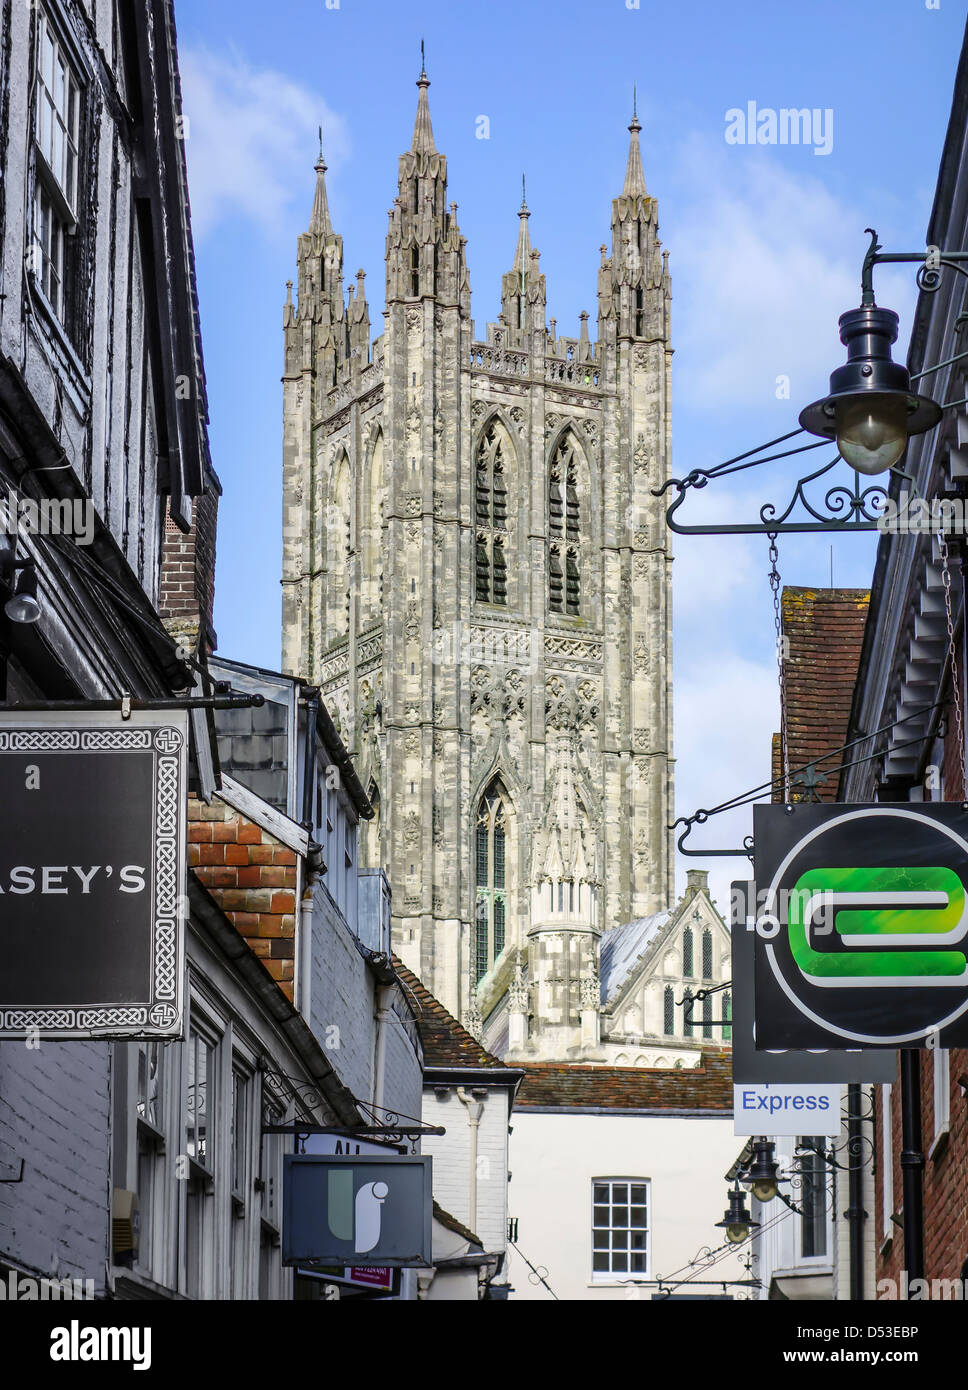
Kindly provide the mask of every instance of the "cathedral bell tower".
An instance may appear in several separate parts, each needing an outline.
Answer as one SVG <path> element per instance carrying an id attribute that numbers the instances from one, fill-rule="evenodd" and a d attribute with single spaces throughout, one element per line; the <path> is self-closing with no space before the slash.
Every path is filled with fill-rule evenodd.
<path id="1" fill-rule="evenodd" d="M 624 187 L 612 204 L 612 253 L 600 266 L 596 342 L 583 312 L 571 336 L 547 319 L 547 286 L 531 236 L 531 210 L 522 198 L 498 322 L 473 327 L 466 247 L 447 188 L 447 161 L 434 142 L 425 69 L 420 71 L 413 137 L 400 163 L 387 232 L 385 331 L 370 345 L 363 273 L 344 291 L 342 242 L 331 228 L 321 159 L 309 232 L 298 240 L 298 304 L 285 307 L 283 661 L 286 670 L 318 683 L 377 811 L 361 842 L 362 862 L 385 867 L 391 884 L 393 947 L 445 1006 L 498 1050 L 534 1056 L 599 1056 L 599 942 L 613 927 L 666 907 L 672 895 L 671 564 L 661 503 L 650 492 L 667 478 L 669 451 L 669 277 L 657 235 L 657 204 L 645 189 L 637 117 L 633 116 Z"/>

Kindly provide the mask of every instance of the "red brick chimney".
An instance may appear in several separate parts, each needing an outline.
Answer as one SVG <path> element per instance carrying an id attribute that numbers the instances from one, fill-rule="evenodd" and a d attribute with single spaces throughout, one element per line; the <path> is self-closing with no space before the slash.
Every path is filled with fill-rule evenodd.
<path id="1" fill-rule="evenodd" d="M 168 515 L 163 540 L 159 600 L 159 614 L 168 632 L 192 652 L 205 656 L 216 650 L 217 640 L 213 625 L 217 516 L 221 486 L 213 472 L 206 492 L 195 500 L 192 527 L 186 534 Z"/>

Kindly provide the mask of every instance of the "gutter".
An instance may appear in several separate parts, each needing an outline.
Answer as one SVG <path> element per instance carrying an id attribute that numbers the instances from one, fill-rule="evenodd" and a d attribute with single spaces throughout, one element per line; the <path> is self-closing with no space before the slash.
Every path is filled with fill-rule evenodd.
<path id="1" fill-rule="evenodd" d="M 446 1067 L 424 1066 L 424 1085 L 489 1086 L 497 1086 L 512 1089 L 516 1092 L 526 1073 L 523 1069 L 505 1067 L 499 1068 Z"/>

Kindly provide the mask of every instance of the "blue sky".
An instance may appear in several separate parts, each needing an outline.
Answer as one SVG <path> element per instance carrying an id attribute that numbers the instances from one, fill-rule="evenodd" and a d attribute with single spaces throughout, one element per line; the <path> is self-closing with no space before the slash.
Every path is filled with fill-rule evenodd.
<path id="1" fill-rule="evenodd" d="M 859 0 L 795 0 L 791 3 L 625 0 L 493 0 L 481 5 L 377 0 L 176 0 L 213 452 L 222 483 L 216 613 L 221 654 L 274 667 L 279 665 L 282 303 L 312 204 L 317 125 L 323 125 L 332 218 L 344 241 L 346 276 L 364 267 L 374 335 L 381 330 L 385 217 L 395 194 L 397 158 L 411 140 L 421 37 L 425 38 L 435 139 L 448 158 L 449 187 L 467 243 L 478 332 L 498 313 L 501 275 L 513 261 L 522 170 L 527 172 L 532 237 L 547 277 L 549 313 L 569 335 L 584 308 L 594 317 L 598 247 L 609 238 L 610 201 L 622 188 L 633 82 L 636 86 L 647 184 L 659 201 L 660 230 L 673 278 L 675 474 L 722 459 L 795 427 L 798 409 L 825 392 L 827 374 L 842 358 L 836 317 L 857 303 L 865 226 L 876 226 L 886 249 L 923 247 L 965 22 L 966 0 Z M 680 815 L 766 780 L 778 708 L 765 540 L 676 538 L 676 796 Z M 784 541 L 779 550 L 783 580 L 795 584 L 827 584 L 867 585 L 874 544 L 844 537 Z M 727 144 L 725 112 L 754 102 L 762 108 L 817 108 L 832 135 L 831 148 Z M 797 476 L 789 464 L 699 498 L 707 516 L 745 518 Z M 915 293 L 910 272 L 887 269 L 877 278 L 878 300 L 902 313 L 900 355 L 904 355 Z M 752 823 L 748 811 L 706 826 L 699 844 L 738 844 Z M 710 861 L 721 907 L 734 863 Z M 777 399 L 779 377 L 789 378 L 789 399 Z"/>

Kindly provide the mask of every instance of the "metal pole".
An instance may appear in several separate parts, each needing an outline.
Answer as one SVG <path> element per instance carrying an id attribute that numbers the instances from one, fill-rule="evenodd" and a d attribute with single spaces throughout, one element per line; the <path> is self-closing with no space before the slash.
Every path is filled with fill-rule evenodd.
<path id="1" fill-rule="evenodd" d="M 861 1112 L 862 1098 L 860 1083 L 849 1083 L 848 1088 L 848 1208 L 845 1215 L 848 1223 L 850 1296 L 850 1301 L 864 1301 L 864 1254 L 863 1237 L 864 1223 L 868 1215 L 863 1205 L 863 1177 L 864 1165 L 862 1159 L 863 1140 Z"/>
<path id="2" fill-rule="evenodd" d="M 900 1159 L 902 1181 L 904 1256 L 908 1291 L 912 1281 L 924 1278 L 923 1174 L 925 1163 L 921 1134 L 920 1056 L 918 1050 L 904 1049 L 900 1053 L 902 1148 Z"/>

